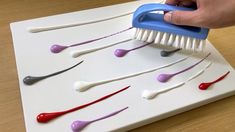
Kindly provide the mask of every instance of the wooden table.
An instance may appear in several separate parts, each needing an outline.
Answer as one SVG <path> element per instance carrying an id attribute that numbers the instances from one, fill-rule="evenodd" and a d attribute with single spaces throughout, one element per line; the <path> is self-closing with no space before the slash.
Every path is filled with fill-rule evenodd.
<path id="1" fill-rule="evenodd" d="M 0 132 L 20 132 L 25 131 L 25 129 L 22 108 L 19 88 L 14 53 L 11 35 L 9 25 L 9 23 L 22 20 L 58 14 L 98 7 L 125 2 L 132 1 L 130 0 L 68 0 L 58 0 L 54 1 L 46 0 L 1 0 L 0 3 Z M 148 130 L 151 131 L 235 131 L 235 96 L 233 96 L 207 105 L 181 114 L 168 118 L 134 130 L 135 132 Z M 212 29 L 208 38 L 234 68 L 235 66 L 235 27 L 213 30 Z"/>

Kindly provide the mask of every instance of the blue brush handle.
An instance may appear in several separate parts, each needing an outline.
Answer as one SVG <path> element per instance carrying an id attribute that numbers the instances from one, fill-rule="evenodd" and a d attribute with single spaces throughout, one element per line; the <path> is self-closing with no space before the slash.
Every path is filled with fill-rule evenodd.
<path id="1" fill-rule="evenodd" d="M 164 32 L 171 33 L 179 35 L 187 36 L 200 39 L 206 39 L 209 31 L 209 29 L 205 28 L 196 27 L 188 26 L 181 26 L 168 23 L 164 21 L 164 16 L 163 14 L 151 13 L 154 11 L 174 11 L 178 10 L 185 11 L 193 11 L 194 9 L 182 7 L 178 7 L 164 4 L 146 4 L 141 6 L 134 12 L 132 24 L 133 26 L 134 27 L 146 29 L 159 31 Z"/>

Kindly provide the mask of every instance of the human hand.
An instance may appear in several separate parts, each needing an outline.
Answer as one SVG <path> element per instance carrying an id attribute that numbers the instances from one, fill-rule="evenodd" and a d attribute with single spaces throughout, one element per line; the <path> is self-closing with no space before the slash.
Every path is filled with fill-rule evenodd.
<path id="1" fill-rule="evenodd" d="M 198 8 L 197 9 L 193 11 L 175 11 L 169 12 L 164 15 L 164 20 L 170 23 L 172 23 L 178 25 L 184 25 L 200 27 L 212 28 L 216 28 L 230 26 L 235 25 L 235 0 L 166 0 L 166 4 L 178 6 L 181 6 L 190 7 L 194 5 Z"/>

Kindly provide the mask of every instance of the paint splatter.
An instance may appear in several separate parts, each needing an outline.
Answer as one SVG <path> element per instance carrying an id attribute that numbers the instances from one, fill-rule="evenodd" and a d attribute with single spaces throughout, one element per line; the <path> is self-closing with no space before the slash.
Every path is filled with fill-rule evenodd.
<path id="1" fill-rule="evenodd" d="M 111 82 L 112 82 L 125 79 L 137 76 L 148 73 L 153 72 L 157 70 L 159 70 L 173 65 L 183 61 L 189 58 L 190 57 L 186 57 L 182 59 L 180 59 L 178 60 L 169 64 L 164 65 L 159 67 L 153 68 L 148 70 L 135 73 L 131 74 L 118 77 L 110 79 L 92 82 L 82 81 L 78 81 L 74 83 L 74 85 L 75 89 L 81 92 L 83 92 L 95 86 L 96 86 L 104 84 Z"/>
<path id="2" fill-rule="evenodd" d="M 60 29 L 67 28 L 71 27 L 80 26 L 91 24 L 97 23 L 110 20 L 126 16 L 130 15 L 134 12 L 128 12 L 126 13 L 110 17 L 100 19 L 96 20 L 93 20 L 85 22 L 74 23 L 66 24 L 52 26 L 44 27 L 32 27 L 28 28 L 28 31 L 32 33 L 35 33 L 47 31 Z"/>
<path id="3" fill-rule="evenodd" d="M 38 77 L 32 76 L 26 76 L 23 80 L 24 84 L 28 85 L 32 85 L 35 84 L 35 83 L 50 77 L 58 75 L 63 73 L 74 68 L 75 67 L 81 64 L 82 63 L 84 62 L 82 61 L 73 66 L 63 70 L 47 75 L 43 76 L 36 76 Z"/>
<path id="4" fill-rule="evenodd" d="M 123 111 L 127 109 L 129 107 L 126 107 L 122 109 L 107 115 L 90 121 L 84 121 L 78 120 L 73 122 L 71 126 L 72 131 L 75 132 L 79 132 L 83 129 L 90 124 L 104 119 L 109 118 L 117 114 L 118 114 Z"/>
<path id="5" fill-rule="evenodd" d="M 139 46 L 138 47 L 127 50 L 125 49 L 116 49 L 114 53 L 115 56 L 118 57 L 123 57 L 130 52 L 144 47 L 149 45 L 153 43 L 146 43 L 146 44 Z"/>
<path id="6" fill-rule="evenodd" d="M 91 102 L 77 107 L 67 110 L 59 112 L 46 113 L 42 113 L 37 116 L 37 121 L 40 123 L 46 123 L 56 118 L 69 113 L 76 111 L 89 106 L 104 100 L 111 97 L 112 96 L 117 94 L 129 88 L 131 86 L 128 86 L 124 88 L 115 92 L 100 98 Z"/>
<path id="7" fill-rule="evenodd" d="M 177 75 L 187 71 L 191 69 L 199 64 L 207 58 L 211 53 L 208 54 L 202 59 L 198 62 L 191 66 L 185 69 L 175 73 L 171 74 L 164 74 L 166 73 L 158 75 L 157 80 L 160 82 L 164 82 L 162 83 L 166 82 L 173 77 Z"/>
<path id="8" fill-rule="evenodd" d="M 120 34 L 127 31 L 131 30 L 133 27 L 129 27 L 129 28 L 123 30 L 109 35 L 94 39 L 82 42 L 76 44 L 72 44 L 68 46 L 58 45 L 59 44 L 52 45 L 50 49 L 52 53 L 59 53 L 64 50 L 68 48 L 82 45 L 91 43 L 97 41 L 107 38 L 113 36 Z"/>
<path id="9" fill-rule="evenodd" d="M 162 50 L 160 53 L 161 56 L 164 57 L 168 57 L 173 54 L 183 49 L 179 48 L 177 49 L 172 50 L 166 51 L 168 50 Z"/>
<path id="10" fill-rule="evenodd" d="M 206 83 L 202 83 L 199 85 L 199 89 L 202 90 L 206 90 L 212 85 L 224 79 L 230 72 L 229 70 L 228 72 L 214 81 Z"/>
<path id="11" fill-rule="evenodd" d="M 108 48 L 112 46 L 118 45 L 119 44 L 128 42 L 132 40 L 133 39 L 128 39 L 118 42 L 103 46 L 96 48 L 89 49 L 85 50 L 73 51 L 70 53 L 73 58 L 79 57 L 86 54 L 98 51 L 104 49 Z"/>
<path id="12" fill-rule="evenodd" d="M 142 97 L 146 99 L 152 99 L 158 95 L 162 93 L 164 93 L 171 90 L 178 88 L 182 86 L 188 82 L 194 79 L 203 73 L 206 69 L 210 67 L 212 63 L 210 61 L 205 67 L 194 75 L 188 78 L 185 82 L 181 82 L 175 85 L 171 86 L 170 87 L 159 90 L 144 90 L 142 93 Z"/>

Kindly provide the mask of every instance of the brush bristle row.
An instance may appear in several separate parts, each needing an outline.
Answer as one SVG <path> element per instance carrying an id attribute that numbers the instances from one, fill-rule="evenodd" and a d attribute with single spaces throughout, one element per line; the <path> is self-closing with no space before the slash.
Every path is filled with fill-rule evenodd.
<path id="1" fill-rule="evenodd" d="M 134 37 L 137 41 L 138 40 L 150 43 L 150 42 L 154 42 L 156 44 L 164 45 L 168 46 L 172 46 L 176 48 L 181 48 L 187 50 L 200 52 L 203 51 L 203 50 L 205 46 L 205 42 L 207 41 L 199 39 L 185 36 L 172 34 L 173 33 L 168 33 L 157 31 L 143 29 L 137 28 Z"/>

